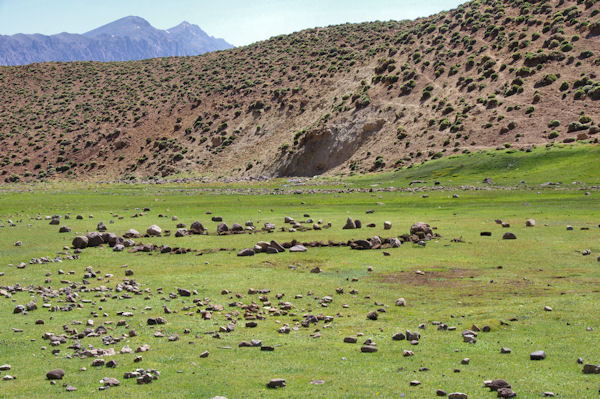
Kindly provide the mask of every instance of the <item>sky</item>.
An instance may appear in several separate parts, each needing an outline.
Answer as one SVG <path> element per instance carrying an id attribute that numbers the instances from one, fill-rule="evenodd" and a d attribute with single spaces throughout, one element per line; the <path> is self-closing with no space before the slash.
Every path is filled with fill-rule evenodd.
<path id="1" fill-rule="evenodd" d="M 0 0 L 0 35 L 11 35 L 17 33 L 41 33 L 47 35 L 63 32 L 83 33 L 120 18 L 132 15 L 142 17 L 158 29 L 168 29 L 184 21 L 197 25 L 210 35 L 224 39 L 236 46 L 241 46 L 282 34 L 292 33 L 303 29 L 352 22 L 357 22 L 411 19 L 427 16 L 454 8 L 466 0 L 214 0 L 210 1 L 204 0 Z"/>

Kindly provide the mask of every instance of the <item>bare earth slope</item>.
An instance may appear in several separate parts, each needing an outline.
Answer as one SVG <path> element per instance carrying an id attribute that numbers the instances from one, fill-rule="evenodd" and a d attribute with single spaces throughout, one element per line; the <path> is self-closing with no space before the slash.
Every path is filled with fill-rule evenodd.
<path id="1" fill-rule="evenodd" d="M 597 140 L 600 118 L 600 5 L 599 1 L 504 1 L 473 1 L 451 11 L 415 21 L 351 24 L 313 29 L 239 48 L 195 57 L 167 58 L 118 63 L 55 63 L 0 68 L 0 157 L 2 178 L 8 181 L 59 178 L 127 178 L 131 176 L 166 176 L 181 172 L 240 178 L 260 176 L 305 176 L 395 168 L 450 154 L 503 145 L 524 148 L 556 141 Z"/>

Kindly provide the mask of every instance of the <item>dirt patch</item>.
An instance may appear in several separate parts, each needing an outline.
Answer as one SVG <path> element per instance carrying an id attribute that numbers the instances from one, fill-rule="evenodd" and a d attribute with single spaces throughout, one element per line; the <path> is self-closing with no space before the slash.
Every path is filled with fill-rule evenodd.
<path id="1" fill-rule="evenodd" d="M 463 286 L 475 278 L 482 274 L 480 271 L 467 269 L 456 268 L 442 271 L 425 271 L 424 274 L 418 274 L 414 271 L 402 271 L 391 273 L 379 274 L 372 276 L 379 282 L 387 284 L 393 284 L 417 286 L 444 287 L 454 287 Z"/>

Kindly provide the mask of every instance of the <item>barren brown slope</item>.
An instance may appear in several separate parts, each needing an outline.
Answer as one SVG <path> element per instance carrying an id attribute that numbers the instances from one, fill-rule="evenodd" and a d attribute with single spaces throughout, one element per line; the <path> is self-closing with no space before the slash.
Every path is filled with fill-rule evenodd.
<path id="1" fill-rule="evenodd" d="M 504 1 L 473 1 L 452 11 L 411 22 L 381 22 L 343 25 L 308 30 L 236 49 L 194 57 L 170 58 L 121 63 L 54 63 L 0 68 L 0 142 L 3 179 L 7 181 L 41 179 L 55 176 L 69 178 L 126 178 L 130 176 L 166 176 L 182 171 L 230 177 L 308 175 L 392 168 L 458 152 L 507 145 L 523 147 L 547 142 L 581 139 L 596 141 L 600 111 L 600 3 L 596 1 Z"/>

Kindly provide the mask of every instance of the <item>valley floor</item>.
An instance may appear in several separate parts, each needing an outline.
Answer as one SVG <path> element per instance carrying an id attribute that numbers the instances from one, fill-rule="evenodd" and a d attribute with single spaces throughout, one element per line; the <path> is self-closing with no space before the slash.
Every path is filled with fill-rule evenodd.
<path id="1" fill-rule="evenodd" d="M 599 377 L 582 373 L 583 363 L 599 364 L 598 333 L 600 203 L 597 191 L 548 187 L 513 190 L 393 192 L 353 192 L 276 195 L 229 194 L 227 190 L 200 191 L 184 186 L 110 186 L 94 188 L 7 190 L 0 200 L 0 293 L 0 363 L 12 366 L 0 376 L 13 375 L 15 380 L 0 382 L 2 397 L 60 397 L 66 392 L 63 383 L 78 389 L 69 396 L 136 397 L 197 397 L 202 398 L 341 397 L 430 398 L 439 390 L 467 393 L 469 398 L 497 397 L 483 385 L 484 380 L 506 379 L 520 398 L 537 398 L 548 390 L 563 398 L 598 397 Z M 74 255 L 71 242 L 76 235 L 95 230 L 100 221 L 119 236 L 133 228 L 143 233 L 154 223 L 163 229 L 163 236 L 135 239 L 144 243 L 192 249 L 197 252 L 178 254 L 113 252 L 109 246 L 83 249 L 77 260 L 29 265 L 32 258 Z M 308 247 L 305 253 L 257 254 L 248 258 L 235 256 L 241 249 L 253 247 L 258 241 L 341 242 L 374 237 L 397 237 L 408 233 L 413 222 L 428 222 L 439 236 L 421 245 L 406 242 L 399 248 L 358 251 L 346 247 Z M 216 235 L 217 223 L 210 219 L 220 215 L 229 226 L 251 220 L 258 230 L 253 234 Z M 310 218 L 332 224 L 330 229 L 282 232 L 286 215 L 303 222 Z M 71 347 L 79 341 L 82 347 L 117 351 L 95 357 L 117 362 L 116 368 L 92 367 L 94 357 L 76 356 L 84 351 Z M 144 386 L 123 375 L 139 368 L 160 370 L 160 378 Z M 203 223 L 209 234 L 174 238 L 178 222 L 190 226 L 196 219 Z M 395 333 L 420 332 L 418 345 L 392 339 Z M 476 343 L 464 343 L 462 331 L 489 326 L 490 332 L 477 331 Z M 58 367 L 67 373 L 56 385 L 50 385 L 45 373 Z M 239 347 L 241 341 L 259 340 L 274 351 Z M 99 393 L 103 377 L 117 378 L 121 385 Z M 64 234 L 44 216 L 61 215 L 60 223 L 73 229 Z M 342 230 L 347 217 L 362 220 L 362 229 Z M 270 389 L 265 386 L 273 377 L 286 379 L 286 388 Z M 361 353 L 361 346 L 369 338 L 376 344 L 377 353 Z M 36 303 L 36 310 L 14 315 L 15 306 Z M 126 345 L 134 351 L 147 343 L 151 350 L 141 353 L 118 353 Z M 54 346 L 43 335 L 65 335 L 65 342 Z M 96 335 L 73 339 L 85 330 L 88 318 Z M 530 361 L 531 352 L 545 350 L 546 360 Z M 148 326 L 148 318 L 164 317 L 166 324 Z M 267 221 L 278 228 L 271 234 L 259 230 Z M 515 233 L 517 240 L 502 240 L 505 232 Z M 358 338 L 356 344 L 344 343 L 345 336 Z M 371 310 L 379 314 L 377 320 L 366 319 Z M 527 218 L 536 220 L 535 227 L 525 227 Z M 395 306 L 397 299 L 404 298 L 407 306 Z M 392 223 L 392 229 L 384 231 L 384 220 Z M 290 333 L 277 332 L 287 324 Z M 512 349 L 510 354 L 501 354 L 503 347 Z M 503 228 L 496 219 L 511 225 Z"/>

